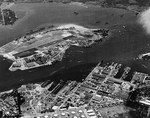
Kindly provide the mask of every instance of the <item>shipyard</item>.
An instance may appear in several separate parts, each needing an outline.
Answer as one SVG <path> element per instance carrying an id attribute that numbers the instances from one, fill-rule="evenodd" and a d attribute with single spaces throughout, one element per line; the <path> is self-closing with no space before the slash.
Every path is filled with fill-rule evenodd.
<path id="1" fill-rule="evenodd" d="M 23 85 L 16 89 L 9 92 L 4 92 L 0 94 L 0 101 L 1 99 L 0 106 L 1 106 L 0 110 L 3 114 L 4 117 L 10 117 L 33 118 L 90 118 L 112 118 L 116 117 L 120 114 L 128 112 L 128 106 L 125 106 L 127 101 L 131 100 L 133 101 L 131 93 L 140 89 L 139 95 L 140 97 L 136 98 L 135 101 L 142 105 L 147 106 L 145 107 L 150 107 L 148 94 L 145 93 L 144 95 L 140 94 L 144 91 L 141 90 L 147 90 L 150 82 L 150 76 L 147 74 L 139 72 L 134 72 L 132 76 L 130 82 L 125 80 L 126 76 L 125 73 L 128 74 L 127 71 L 130 71 L 130 69 L 125 69 L 124 74 L 123 72 L 124 79 L 120 78 L 115 78 L 115 77 L 122 65 L 114 62 L 104 63 L 102 60 L 90 73 L 82 82 L 72 81 L 69 80 L 65 83 L 62 79 L 57 83 L 51 80 L 40 83 L 31 84 Z"/>

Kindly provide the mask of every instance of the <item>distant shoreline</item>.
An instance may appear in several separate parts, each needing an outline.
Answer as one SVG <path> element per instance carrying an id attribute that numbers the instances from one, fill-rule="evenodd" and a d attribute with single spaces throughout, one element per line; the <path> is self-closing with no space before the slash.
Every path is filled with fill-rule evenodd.
<path id="1" fill-rule="evenodd" d="M 25 13 L 22 18 L 18 18 L 20 19 L 16 21 L 11 27 L 11 25 L 5 26 L 1 26 L 0 24 L 0 28 L 4 28 L 13 29 L 19 24 L 23 21 L 27 19 L 35 13 L 34 8 L 33 6 L 33 8 L 31 7 L 27 7 L 24 5 L 22 4 L 38 4 L 34 6 L 37 7 L 35 6 L 39 6 L 39 4 L 42 5 L 47 5 L 45 6 L 52 4 L 59 4 L 66 5 L 66 4 L 62 3 L 52 2 L 51 4 L 51 2 L 47 4 L 42 2 L 18 2 L 16 3 L 12 3 L 9 7 L 10 9 L 16 12 L 25 12 Z M 70 2 L 69 4 L 68 2 L 67 5 L 71 6 L 69 5 L 74 5 L 85 8 L 93 7 L 97 7 L 98 8 L 102 6 L 90 4 L 88 4 L 80 2 Z M 116 7 L 112 8 L 114 7 L 110 7 L 110 9 L 118 9 L 123 10 L 130 11 L 130 10 L 118 8 Z M 101 8 L 105 9 L 105 7 L 103 7 Z M 45 23 L 48 24 L 50 23 Z M 21 4 L 21 8 L 20 6 Z M 131 12 L 133 12 L 132 10 Z M 80 23 L 79 25 L 81 25 Z"/>

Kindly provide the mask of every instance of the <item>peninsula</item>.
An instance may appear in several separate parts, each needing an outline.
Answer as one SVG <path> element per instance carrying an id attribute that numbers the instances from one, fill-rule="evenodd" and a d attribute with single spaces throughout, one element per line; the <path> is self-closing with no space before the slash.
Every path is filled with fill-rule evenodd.
<path id="1" fill-rule="evenodd" d="M 80 46 L 84 47 L 88 47 L 94 43 L 94 42 L 98 41 L 107 36 L 108 36 L 108 30 L 106 29 L 89 29 L 78 25 L 72 24 L 64 24 L 66 25 L 61 25 L 57 27 L 52 26 L 52 27 L 37 29 L 39 30 L 32 31 L 21 37 L 5 45 L 0 48 L 0 55 L 12 61 L 12 66 L 8 69 L 11 71 L 15 71 L 19 69 L 21 70 L 25 70 L 38 67 L 47 65 L 51 65 L 55 62 L 57 61 L 61 61 L 63 58 L 63 56 L 68 48 L 72 45 Z"/>

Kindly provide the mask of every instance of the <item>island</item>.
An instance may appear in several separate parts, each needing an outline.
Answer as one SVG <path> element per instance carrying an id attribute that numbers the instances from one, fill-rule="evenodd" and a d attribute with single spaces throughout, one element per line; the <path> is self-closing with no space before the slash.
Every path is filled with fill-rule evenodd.
<path id="1" fill-rule="evenodd" d="M 0 8 L 0 24 L 5 25 L 13 25 L 18 19 L 18 18 L 15 13 L 15 12 L 9 9 L 4 9 Z"/>
<path id="2" fill-rule="evenodd" d="M 0 93 L 0 110 L 2 114 L 2 117 L 6 117 L 6 118 L 10 117 L 31 118 L 92 118 L 112 118 L 117 117 L 121 114 L 129 112 L 129 110 L 137 110 L 137 114 L 139 114 L 143 117 L 146 112 L 146 116 L 149 116 L 150 110 L 150 96 L 149 92 L 150 88 L 150 76 L 147 74 L 139 72 L 133 72 L 132 76 L 127 80 L 128 73 L 132 69 L 129 67 L 125 67 L 123 73 L 119 78 L 118 74 L 121 68 L 122 68 L 122 64 L 119 64 L 114 62 L 110 62 L 104 63 L 104 61 L 100 61 L 96 66 L 90 73 L 82 82 L 72 81 L 71 80 L 65 81 L 61 80 L 57 82 L 49 80 L 44 82 L 37 83 L 33 83 L 22 85 L 18 88 L 13 89 L 9 91 L 3 92 Z"/>
<path id="3" fill-rule="evenodd" d="M 89 29 L 82 26 L 77 25 L 73 24 L 64 24 L 66 25 L 61 25 L 57 27 L 52 26 L 52 27 L 45 28 L 41 28 L 38 30 L 32 31 L 26 34 L 26 35 L 16 39 L 13 41 L 1 47 L 0 48 L 0 55 L 12 61 L 12 66 L 8 69 L 11 71 L 15 71 L 19 69 L 21 70 L 25 70 L 42 66 L 48 65 L 52 65 L 54 62 L 62 60 L 65 53 L 68 48 L 73 45 L 78 46 L 85 47 L 89 47 L 95 42 L 100 41 L 104 38 L 108 36 L 110 30 L 106 29 Z"/>

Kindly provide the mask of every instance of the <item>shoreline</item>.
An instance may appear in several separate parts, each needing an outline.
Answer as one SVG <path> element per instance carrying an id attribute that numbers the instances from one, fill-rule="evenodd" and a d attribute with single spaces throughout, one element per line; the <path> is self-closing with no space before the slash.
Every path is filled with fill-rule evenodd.
<path id="1" fill-rule="evenodd" d="M 29 7 L 24 6 L 24 4 L 36 4 L 35 7 L 38 7 L 40 3 L 40 5 L 45 5 L 47 6 L 52 4 L 52 5 L 54 4 L 55 5 L 57 4 L 61 6 L 62 5 L 67 5 L 63 3 L 59 3 L 55 2 L 46 4 L 42 2 L 34 3 L 35 2 L 31 3 L 25 2 L 26 3 L 22 2 L 24 3 L 13 3 L 10 8 L 12 10 L 16 12 L 16 11 L 19 12 L 25 12 L 25 14 L 20 20 L 20 18 L 11 26 L 12 25 L 4 26 L 0 26 L 0 29 L 3 28 L 13 29 L 19 25 L 19 24 L 27 19 L 35 13 L 34 8 L 34 7 L 32 8 L 31 6 Z M 105 9 L 113 9 L 124 10 L 128 12 L 134 12 L 126 9 L 123 9 L 115 7 L 114 8 L 112 7 L 108 8 L 110 7 L 106 8 L 108 7 L 100 7 L 99 5 L 87 4 L 85 2 L 85 4 L 81 2 L 70 2 L 72 3 L 68 3 L 66 4 L 70 6 L 74 6 L 74 5 L 78 7 L 82 7 L 88 9 L 90 7 L 100 8 Z M 19 6 L 21 5 L 22 7 Z M 48 24 L 50 23 L 45 23 Z"/>

